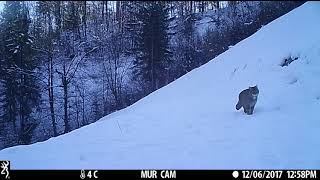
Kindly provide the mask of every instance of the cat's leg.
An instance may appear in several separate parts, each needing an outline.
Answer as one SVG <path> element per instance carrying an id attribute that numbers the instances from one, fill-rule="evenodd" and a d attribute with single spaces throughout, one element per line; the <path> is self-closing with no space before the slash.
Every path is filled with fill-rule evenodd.
<path id="1" fill-rule="evenodd" d="M 252 115 L 253 113 L 253 107 L 251 105 L 249 109 L 249 114 Z"/>
<path id="2" fill-rule="evenodd" d="M 247 115 L 249 113 L 249 109 L 248 106 L 243 106 L 244 110 L 244 111 Z"/>
<path id="3" fill-rule="evenodd" d="M 251 109 L 251 114 L 253 114 L 254 108 L 254 106 L 252 106 Z"/>

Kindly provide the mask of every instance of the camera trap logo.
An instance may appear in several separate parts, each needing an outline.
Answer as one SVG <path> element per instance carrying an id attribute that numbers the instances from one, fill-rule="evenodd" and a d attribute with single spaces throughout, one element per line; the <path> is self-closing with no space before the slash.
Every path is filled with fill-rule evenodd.
<path id="1" fill-rule="evenodd" d="M 10 161 L 0 161 L 0 171 L 1 171 L 0 175 L 0 179 L 10 179 L 10 175 L 9 177 L 10 171 Z"/>

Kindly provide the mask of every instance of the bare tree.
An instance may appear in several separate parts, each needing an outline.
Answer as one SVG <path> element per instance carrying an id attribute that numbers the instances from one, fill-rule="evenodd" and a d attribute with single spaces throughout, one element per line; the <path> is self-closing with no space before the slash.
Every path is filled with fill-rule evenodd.
<path id="1" fill-rule="evenodd" d="M 68 88 L 71 81 L 75 76 L 80 64 L 84 62 L 83 59 L 88 55 L 98 49 L 98 47 L 94 47 L 86 52 L 82 53 L 73 56 L 70 62 L 67 62 L 67 59 L 64 59 L 62 66 L 62 71 L 60 71 L 56 69 L 56 72 L 60 75 L 61 79 L 61 86 L 63 89 L 63 90 L 64 118 L 65 129 L 64 132 L 66 133 L 70 131 L 71 129 L 68 116 Z"/>

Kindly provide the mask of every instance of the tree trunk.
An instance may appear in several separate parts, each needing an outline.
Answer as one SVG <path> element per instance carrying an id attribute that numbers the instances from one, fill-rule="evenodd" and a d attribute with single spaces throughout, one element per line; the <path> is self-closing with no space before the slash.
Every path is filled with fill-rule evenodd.
<path id="1" fill-rule="evenodd" d="M 49 77 L 48 82 L 49 86 L 48 93 L 49 97 L 50 111 L 51 116 L 52 124 L 54 135 L 56 137 L 58 135 L 56 127 L 55 113 L 54 108 L 54 102 L 53 85 L 53 68 L 52 55 L 50 52 L 49 59 Z"/>
<path id="2" fill-rule="evenodd" d="M 100 23 L 103 23 L 105 18 L 104 17 L 104 3 L 106 2 L 102 1 L 101 4 L 102 2 L 101 9 L 101 14 L 102 20 L 101 18 L 102 22 Z"/>
<path id="3" fill-rule="evenodd" d="M 151 45 L 152 43 L 151 52 L 151 67 L 152 65 L 151 69 L 152 67 L 151 72 L 152 85 L 151 89 L 152 87 L 152 91 L 151 92 L 155 90 L 155 84 L 154 69 L 154 46 L 153 42 L 154 44 L 153 40 L 153 36 L 152 38 L 152 42 Z"/>
<path id="4" fill-rule="evenodd" d="M 62 22 L 61 7 L 61 3 L 62 2 L 58 1 L 56 2 L 55 3 L 55 15 L 54 13 L 55 17 L 56 21 L 55 21 L 58 28 L 56 30 L 58 40 L 60 37 L 61 29 L 63 28 L 62 26 Z"/>
<path id="5" fill-rule="evenodd" d="M 63 69 L 62 84 L 63 84 L 64 96 L 63 101 L 64 99 L 64 118 L 65 128 L 64 133 L 66 133 L 70 132 L 70 127 L 68 119 L 68 85 L 66 73 L 66 68 L 64 64 Z"/>
<path id="6" fill-rule="evenodd" d="M 22 135 L 24 131 L 25 117 L 24 106 L 26 105 L 25 102 L 25 98 L 26 92 L 23 90 L 26 88 L 25 85 L 25 74 L 24 76 L 21 72 L 20 77 L 20 84 L 21 84 L 19 88 L 20 88 L 20 92 L 18 94 L 20 101 L 19 106 L 20 113 L 19 111 L 20 117 L 20 135 Z M 24 54 L 20 53 L 20 66 L 24 67 L 23 66 L 23 55 Z M 20 140 L 22 140 L 22 136 L 20 136 Z M 19 100 L 18 101 L 19 103 Z"/>
<path id="7" fill-rule="evenodd" d="M 106 113 L 106 105 L 105 90 L 105 80 L 104 82 L 105 77 L 105 73 L 103 73 L 102 76 L 102 85 L 103 91 L 102 89 L 103 93 L 103 115 L 107 114 Z"/>
<path id="8" fill-rule="evenodd" d="M 87 124 L 85 120 L 85 89 L 83 89 L 82 102 L 82 122 L 83 124 Z"/>
<path id="9" fill-rule="evenodd" d="M 53 33 L 52 22 L 52 18 L 50 14 L 48 14 L 48 20 L 49 30 L 48 35 L 49 39 L 48 43 L 48 51 L 49 49 L 48 56 L 49 63 L 48 66 L 48 70 L 49 74 L 48 83 L 49 88 L 48 89 L 49 102 L 50 108 L 50 112 L 52 124 L 54 136 L 55 138 L 58 134 L 57 133 L 55 117 L 54 107 L 53 82 L 53 50 L 52 43 Z"/>
<path id="10" fill-rule="evenodd" d="M 121 9 L 120 5 L 121 7 L 121 2 L 120 1 L 116 1 L 116 19 L 118 22 L 119 24 L 120 20 L 120 7 Z"/>
<path id="11" fill-rule="evenodd" d="M 84 28 L 85 38 L 87 37 L 87 22 L 86 24 L 87 18 L 86 20 L 87 12 L 87 3 L 88 2 L 84 1 L 84 13 L 83 17 L 84 21 L 83 19 L 84 24 Z"/>
<path id="12" fill-rule="evenodd" d="M 80 102 L 77 94 L 76 97 L 75 103 L 76 109 L 76 117 L 77 127 L 80 128 L 79 116 L 80 112 L 80 108 L 78 103 Z"/>
<path id="13" fill-rule="evenodd" d="M 107 26 L 107 31 L 109 26 L 108 19 L 108 15 L 109 17 L 108 10 L 108 1 L 106 1 L 105 4 L 105 12 L 106 10 L 105 22 Z"/>

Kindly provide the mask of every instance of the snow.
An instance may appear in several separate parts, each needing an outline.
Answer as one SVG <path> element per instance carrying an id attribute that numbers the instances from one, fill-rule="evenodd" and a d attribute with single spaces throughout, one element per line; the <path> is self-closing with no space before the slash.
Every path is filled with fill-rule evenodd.
<path id="1" fill-rule="evenodd" d="M 303 5 L 263 27 L 257 32 L 206 64 L 194 70 L 168 85 L 158 90 L 129 107 L 104 117 L 97 122 L 81 128 L 64 135 L 31 145 L 22 145 L 5 149 L 0 152 L 0 159 L 6 159 L 11 160 L 12 169 L 142 169 L 244 169 L 248 168 L 253 169 L 266 168 L 270 169 L 283 168 L 287 169 L 320 168 L 320 143 L 319 139 L 320 131 L 320 124 L 318 112 L 320 108 L 320 46 L 320 24 L 316 23 L 320 18 L 320 2 L 308 2 Z M 254 114 L 250 116 L 235 110 L 238 94 L 242 90 L 257 83 L 260 92 Z M 287 66 L 281 67 L 282 60 L 290 56 L 299 58 Z"/>
<path id="2" fill-rule="evenodd" d="M 33 43 L 33 40 L 29 38 L 28 37 L 28 41 L 31 43 Z"/>
<path id="3" fill-rule="evenodd" d="M 232 8 L 227 6 L 227 2 L 220 2 L 220 7 L 219 11 L 214 10 L 210 10 L 206 12 L 197 14 L 196 15 L 195 27 L 197 32 L 199 36 L 203 37 L 206 33 L 209 30 L 213 31 L 217 28 L 219 28 L 218 24 L 216 23 L 219 21 L 221 26 L 233 26 L 233 21 L 235 21 L 231 15 Z M 239 22 L 246 21 L 251 21 L 249 22 L 242 22 L 246 25 L 250 25 L 252 23 L 253 19 L 257 19 L 258 14 L 261 10 L 259 6 L 260 2 L 258 1 L 241 1 L 243 2 L 237 4 L 236 12 L 237 16 L 237 20 L 235 20 Z M 244 15 L 246 18 L 241 20 L 241 16 L 243 19 Z"/>
<path id="4" fill-rule="evenodd" d="M 196 25 L 197 31 L 201 37 L 202 36 L 203 36 L 208 29 L 211 29 L 212 30 L 216 28 L 214 23 L 212 23 L 213 21 L 213 19 L 209 17 L 205 17 L 199 21 L 197 21 L 195 25 Z"/>

